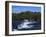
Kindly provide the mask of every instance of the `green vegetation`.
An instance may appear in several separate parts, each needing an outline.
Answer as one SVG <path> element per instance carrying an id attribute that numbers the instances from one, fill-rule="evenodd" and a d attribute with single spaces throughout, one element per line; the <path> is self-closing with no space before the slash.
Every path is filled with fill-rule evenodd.
<path id="1" fill-rule="evenodd" d="M 36 21 L 41 21 L 41 13 L 39 12 L 34 12 L 26 11 L 26 12 L 14 13 L 12 13 L 12 20 L 22 20 L 26 19 Z"/>

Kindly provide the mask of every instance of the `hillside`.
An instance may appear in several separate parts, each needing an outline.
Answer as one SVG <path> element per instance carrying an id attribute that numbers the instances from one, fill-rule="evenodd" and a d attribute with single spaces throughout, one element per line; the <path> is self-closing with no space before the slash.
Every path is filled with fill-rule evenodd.
<path id="1" fill-rule="evenodd" d="M 34 12 L 26 11 L 24 12 L 16 13 L 12 13 L 12 20 L 22 20 L 26 19 L 34 21 L 41 21 L 41 13 L 39 12 Z"/>

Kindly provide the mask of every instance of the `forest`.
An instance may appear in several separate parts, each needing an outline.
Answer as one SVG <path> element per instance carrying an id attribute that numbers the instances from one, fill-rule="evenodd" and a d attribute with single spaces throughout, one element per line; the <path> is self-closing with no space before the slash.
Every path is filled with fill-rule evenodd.
<path id="1" fill-rule="evenodd" d="M 26 19 L 34 21 L 39 21 L 40 23 L 41 19 L 41 13 L 40 12 L 36 12 L 26 11 L 25 12 L 15 13 L 12 12 L 12 20 L 22 20 Z"/>

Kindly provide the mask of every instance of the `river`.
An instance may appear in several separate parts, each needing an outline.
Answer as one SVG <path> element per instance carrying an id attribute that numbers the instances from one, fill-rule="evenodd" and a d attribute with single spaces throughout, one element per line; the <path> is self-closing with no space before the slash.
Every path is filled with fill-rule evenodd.
<path id="1" fill-rule="evenodd" d="M 20 31 L 25 30 L 40 30 L 41 28 L 41 23 L 40 23 L 36 21 L 32 21 L 24 20 L 25 21 L 21 20 L 22 21 L 18 20 L 20 21 L 14 21 L 16 20 L 12 21 L 12 31 L 13 31 L 19 30 L 18 31 L 22 30 Z"/>

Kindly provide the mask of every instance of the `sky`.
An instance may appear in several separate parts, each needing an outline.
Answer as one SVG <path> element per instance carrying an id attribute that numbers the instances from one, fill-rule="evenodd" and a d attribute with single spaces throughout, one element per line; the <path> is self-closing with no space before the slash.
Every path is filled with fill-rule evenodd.
<path id="1" fill-rule="evenodd" d="M 37 7 L 31 6 L 12 6 L 12 12 L 14 13 L 18 13 L 26 11 L 37 12 L 41 12 L 41 7 Z"/>

